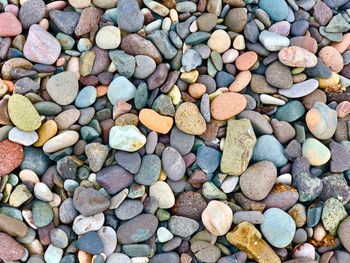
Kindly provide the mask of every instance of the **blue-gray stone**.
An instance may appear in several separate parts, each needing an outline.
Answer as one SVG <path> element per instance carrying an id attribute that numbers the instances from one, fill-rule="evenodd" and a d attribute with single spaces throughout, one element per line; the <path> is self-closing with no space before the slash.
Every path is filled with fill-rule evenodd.
<path id="1" fill-rule="evenodd" d="M 43 175 L 47 169 L 48 169 L 51 164 L 51 162 L 48 156 L 44 154 L 44 153 L 40 148 L 32 147 L 25 147 L 24 150 L 24 159 L 21 164 L 21 168 L 22 170 L 27 169 L 29 169 L 33 171 L 39 176 Z"/>
<path id="2" fill-rule="evenodd" d="M 130 33 L 139 31 L 143 26 L 144 20 L 144 16 L 141 11 L 138 2 L 135 0 L 118 0 L 117 8 L 118 16 L 117 14 L 117 19 L 118 27 L 124 30 L 125 31 Z"/>
<path id="3" fill-rule="evenodd" d="M 122 248 L 122 252 L 129 256 L 130 257 L 145 257 L 149 256 L 151 252 L 151 248 L 149 245 L 145 244 L 131 244 L 127 245 L 123 245 Z"/>
<path id="4" fill-rule="evenodd" d="M 138 183 L 144 185 L 151 185 L 155 183 L 158 179 L 160 174 L 161 168 L 161 161 L 159 157 L 157 155 L 153 154 L 148 154 L 150 155 L 145 155 L 142 159 L 141 166 L 138 172 L 134 177 L 134 180 Z"/>
<path id="5" fill-rule="evenodd" d="M 97 92 L 95 87 L 91 86 L 86 86 L 79 92 L 75 100 L 75 105 L 79 108 L 84 108 L 88 107 L 94 103 L 96 99 L 97 95 Z"/>
<path id="6" fill-rule="evenodd" d="M 96 232 L 92 231 L 89 232 L 81 236 L 75 243 L 75 244 L 77 248 L 90 254 L 96 255 L 102 253 L 103 251 L 103 245 L 101 240 L 99 236 Z"/>
<path id="7" fill-rule="evenodd" d="M 122 50 L 114 50 L 109 52 L 109 55 L 119 74 L 126 77 L 126 78 L 130 78 L 134 73 L 136 64 L 136 60 L 135 57 L 130 55 L 126 53 Z"/>
<path id="8" fill-rule="evenodd" d="M 286 157 L 284 155 L 284 149 L 282 145 L 274 136 L 270 135 L 264 135 L 260 137 L 259 137 L 255 146 L 254 149 L 252 157 L 252 161 L 255 162 L 266 160 L 270 161 L 275 164 L 275 166 L 279 168 L 280 167 L 284 166 L 288 161 Z"/>
<path id="9" fill-rule="evenodd" d="M 197 157 L 196 161 L 199 167 L 206 173 L 213 173 L 218 167 L 220 163 L 221 157 L 221 153 L 217 150 L 210 147 L 204 146 L 202 146 L 198 148 L 197 153 Z"/>
<path id="10" fill-rule="evenodd" d="M 177 50 L 172 44 L 169 39 L 168 34 L 168 32 L 164 30 L 157 30 L 151 34 L 147 37 L 157 48 L 164 57 L 164 58 L 169 60 L 176 56 L 177 52 Z"/>
<path id="11" fill-rule="evenodd" d="M 292 122 L 297 120 L 304 115 L 305 111 L 305 109 L 303 105 L 300 101 L 294 100 L 295 101 L 291 101 L 282 106 L 278 107 L 278 108 L 275 114 L 275 118 L 281 121 L 283 121 Z"/>
<path id="12" fill-rule="evenodd" d="M 234 80 L 235 79 L 234 76 L 224 71 L 221 71 L 217 73 L 215 77 L 215 80 L 218 88 L 223 87 L 228 87 Z"/>
<path id="13" fill-rule="evenodd" d="M 294 221 L 291 216 L 282 210 L 278 208 L 270 208 L 264 212 L 264 222 L 260 226 L 261 231 L 264 236 L 269 243 L 273 246 L 277 248 L 283 248 L 289 245 L 293 239 L 296 230 L 296 226 Z"/>
<path id="14" fill-rule="evenodd" d="M 131 83 L 128 79 L 123 76 L 118 76 L 109 85 L 107 94 L 108 98 L 113 105 L 115 105 L 120 101 L 128 101 L 134 98 L 135 94 L 136 88 L 133 83 Z"/>
<path id="15" fill-rule="evenodd" d="M 183 69 L 187 72 L 192 70 L 196 68 L 202 64 L 202 59 L 200 55 L 196 50 L 192 49 L 187 49 L 184 53 L 182 57 L 182 63 Z"/>
<path id="16" fill-rule="evenodd" d="M 302 202 L 312 201 L 318 197 L 321 193 L 323 188 L 323 184 L 322 180 L 309 174 L 310 173 L 303 172 L 298 174 L 293 177 L 293 185 L 298 189 L 299 195 L 299 201 Z"/>
<path id="17" fill-rule="evenodd" d="M 283 0 L 261 0 L 259 3 L 259 8 L 263 9 L 269 16 L 272 20 L 279 21 L 284 20 L 288 15 L 288 7 L 287 3 Z"/>
<path id="18" fill-rule="evenodd" d="M 209 39 L 211 35 L 209 34 L 211 33 L 203 32 L 195 32 L 191 34 L 185 39 L 185 43 L 192 46 L 193 45 L 197 45 Z"/>
<path id="19" fill-rule="evenodd" d="M 53 218 L 53 211 L 49 203 L 36 200 L 38 201 L 34 201 L 32 208 L 32 214 L 34 225 L 38 227 L 42 227 L 46 226 L 52 222 Z"/>

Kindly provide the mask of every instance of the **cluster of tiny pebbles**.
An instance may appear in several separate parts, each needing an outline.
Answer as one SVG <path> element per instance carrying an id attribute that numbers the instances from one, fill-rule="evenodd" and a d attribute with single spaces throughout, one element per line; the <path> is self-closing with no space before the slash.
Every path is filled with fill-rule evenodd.
<path id="1" fill-rule="evenodd" d="M 350 0 L 0 0 L 0 262 L 17 263 L 184 263 L 350 263 Z"/>

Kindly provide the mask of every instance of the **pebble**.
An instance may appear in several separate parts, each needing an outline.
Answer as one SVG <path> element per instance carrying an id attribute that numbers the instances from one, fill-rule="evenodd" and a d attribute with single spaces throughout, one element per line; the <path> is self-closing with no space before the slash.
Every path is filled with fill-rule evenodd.
<path id="1" fill-rule="evenodd" d="M 0 175 L 4 176 L 10 173 L 18 167 L 19 167 L 22 161 L 23 161 L 24 155 L 23 146 L 5 139 L 4 141 L 0 142 L 0 159 L 4 160 L 8 160 L 5 162 L 1 162 L 0 167 Z"/>
<path id="2" fill-rule="evenodd" d="M 9 235 L 5 233 L 0 233 L 0 236 L 2 241 L 0 244 L 0 256 L 2 260 L 9 261 L 19 260 L 24 256 L 25 252 L 25 251 L 24 247 Z"/>
<path id="3" fill-rule="evenodd" d="M 285 37 L 273 32 L 270 32 L 265 30 L 261 32 L 259 36 L 259 39 L 261 43 L 268 51 L 272 51 L 272 52 L 281 50 L 281 49 L 289 46 L 290 42 L 290 40 L 286 37 Z"/>
<path id="4" fill-rule="evenodd" d="M 44 17 L 45 15 L 46 7 L 44 1 L 40 0 L 33 0 L 29 1 L 26 1 L 21 7 L 19 13 L 19 19 L 24 29 L 28 29 L 31 25 L 39 23 Z"/>
<path id="5" fill-rule="evenodd" d="M 173 207 L 175 203 L 175 198 L 169 185 L 165 182 L 161 181 L 157 181 L 157 182 L 151 185 L 150 187 L 150 191 L 149 193 L 150 197 L 154 197 L 158 202 L 158 207 L 163 209 L 167 209 Z"/>
<path id="6" fill-rule="evenodd" d="M 216 51 L 221 54 L 222 53 L 223 53 L 229 49 L 231 42 L 229 35 L 223 30 L 219 29 L 213 32 L 208 40 L 207 44 L 211 49 L 212 50 Z"/>
<path id="7" fill-rule="evenodd" d="M 118 1 L 118 3 L 117 7 L 118 13 L 117 22 L 119 27 L 127 32 L 131 33 L 136 32 L 142 28 L 144 21 L 144 16 L 140 10 L 138 2 L 135 0 L 130 1 L 124 0 L 120 1 Z"/>
<path id="8" fill-rule="evenodd" d="M 206 130 L 206 125 L 205 121 L 203 117 L 200 113 L 196 105 L 190 102 L 185 102 L 180 105 L 177 109 L 175 115 L 175 123 L 178 129 L 188 134 L 195 135 L 199 135 L 203 134 Z"/>
<path id="9" fill-rule="evenodd" d="M 247 168 L 253 153 L 254 147 L 256 143 L 256 139 L 254 131 L 250 121 L 246 119 L 242 119 L 238 120 L 229 120 L 228 123 L 226 139 L 225 140 L 223 152 L 220 164 L 220 168 L 222 172 L 232 175 L 237 176 L 241 175 Z"/>
<path id="10" fill-rule="evenodd" d="M 271 85 L 277 88 L 284 89 L 289 89 L 292 87 L 293 83 L 293 79 L 290 70 L 286 66 L 281 63 L 277 61 L 272 63 L 267 67 L 265 74 L 266 74 L 266 81 Z"/>
<path id="11" fill-rule="evenodd" d="M 138 150 L 145 145 L 146 141 L 146 137 L 140 132 L 136 126 L 132 125 L 127 125 L 123 126 L 114 126 L 110 129 L 109 140 L 109 145 L 114 149 L 122 150 L 124 151 L 133 152 Z"/>
<path id="12" fill-rule="evenodd" d="M 25 132 L 15 127 L 9 132 L 8 136 L 9 140 L 22 145 L 25 146 L 29 146 L 35 143 L 38 139 L 38 134 L 34 131 L 30 131 Z"/>
<path id="13" fill-rule="evenodd" d="M 249 198 L 256 201 L 262 200 L 268 195 L 272 188 L 275 183 L 277 176 L 277 170 L 275 166 L 272 162 L 266 161 L 261 161 L 254 164 L 247 169 L 240 177 L 240 182 L 239 180 L 240 187 L 243 193 Z M 258 180 L 259 176 L 263 179 Z"/>
<path id="14" fill-rule="evenodd" d="M 272 20 L 280 21 L 285 19 L 288 15 L 288 7 L 287 3 L 283 0 L 274 0 L 272 1 L 264 0 L 259 2 L 259 8 L 263 9 L 269 16 Z"/>
<path id="15" fill-rule="evenodd" d="M 330 234 L 335 235 L 337 231 L 339 225 L 341 221 L 347 217 L 347 214 L 341 202 L 334 198 L 330 198 L 325 202 L 322 213 L 322 217 L 321 217 L 324 227 Z"/>
<path id="16" fill-rule="evenodd" d="M 199 226 L 198 222 L 192 219 L 180 216 L 171 216 L 168 222 L 169 231 L 174 235 L 185 238 L 190 236 L 195 232 L 198 230 Z"/>
<path id="17" fill-rule="evenodd" d="M 61 47 L 57 39 L 55 38 L 41 27 L 35 24 L 30 26 L 28 36 L 23 49 L 24 57 L 33 62 L 49 65 L 54 63 L 58 58 L 60 54 Z"/>
<path id="18" fill-rule="evenodd" d="M 171 117 L 163 116 L 159 114 L 155 111 L 151 109 L 142 109 L 139 114 L 139 119 L 141 123 L 151 130 L 164 134 L 166 134 L 169 132 L 173 125 L 173 120 Z"/>
<path id="19" fill-rule="evenodd" d="M 292 87 L 288 89 L 280 89 L 278 93 L 288 98 L 299 98 L 304 97 L 310 94 L 318 88 L 318 81 L 315 79 L 308 79 L 308 80 L 298 83 L 292 85 Z"/>
<path id="20" fill-rule="evenodd" d="M 119 192 L 125 188 L 128 187 L 132 184 L 133 178 L 131 174 L 128 171 L 121 167 L 117 165 L 114 165 L 103 168 L 96 174 L 96 182 L 100 185 L 104 187 L 107 192 L 111 194 L 115 194 Z M 108 202 L 103 202 L 106 203 Z"/>
<path id="21" fill-rule="evenodd" d="M 78 80 L 75 74 L 67 71 L 68 72 L 62 72 L 58 74 L 55 75 L 48 80 L 46 87 L 46 89 L 50 96 L 54 101 L 60 105 L 67 105 L 73 102 L 78 94 L 79 87 L 78 82 Z"/>
<path id="22" fill-rule="evenodd" d="M 158 219 L 154 215 L 150 214 L 141 214 L 130 220 L 125 222 L 118 228 L 117 233 L 117 237 L 120 244 L 132 244 L 140 242 L 147 240 L 156 232 L 158 224 Z"/>
<path id="23" fill-rule="evenodd" d="M 22 26 L 20 22 L 18 20 L 15 15 L 14 15 L 10 12 L 4 12 L 0 14 L 0 37 L 7 37 L 16 36 L 22 33 Z"/>
<path id="24" fill-rule="evenodd" d="M 97 92 L 95 88 L 92 86 L 87 86 L 80 90 L 75 100 L 75 105 L 79 108 L 85 108 L 91 106 L 95 101 L 97 96 Z"/>
<path id="25" fill-rule="evenodd" d="M 32 104 L 27 98 L 22 95 L 15 94 L 10 97 L 8 104 L 8 113 L 11 120 L 16 126 L 19 129 L 26 132 L 30 132 L 35 130 L 40 127 L 41 123 L 40 117 L 38 113 Z"/>
<path id="26" fill-rule="evenodd" d="M 293 239 L 296 229 L 295 223 L 291 217 L 286 213 L 282 210 L 277 208 L 270 208 L 264 212 L 264 222 L 260 225 L 262 233 L 269 243 L 275 247 L 280 248 L 286 247 Z"/>
<path id="27" fill-rule="evenodd" d="M 208 203 L 207 207 L 203 210 L 202 215 L 202 221 L 207 230 L 214 235 L 219 236 L 226 234 L 229 230 L 231 226 L 233 218 L 233 214 L 231 208 L 227 205 L 221 202 L 214 200 L 213 200 Z"/>
<path id="28" fill-rule="evenodd" d="M 53 219 L 54 216 L 53 211 L 51 207 L 47 202 L 40 201 L 36 201 L 33 203 L 32 212 L 33 222 L 36 227 L 44 227 L 51 223 Z"/>
<path id="29" fill-rule="evenodd" d="M 349 217 L 346 217 L 340 224 L 338 229 L 338 233 L 340 241 L 347 251 L 349 251 L 350 249 L 349 244 L 350 246 L 349 233 Z"/>
<path id="30" fill-rule="evenodd" d="M 77 248 L 90 254 L 97 255 L 95 254 L 99 254 L 103 252 L 103 245 L 101 240 L 99 236 L 96 232 L 92 231 L 89 232 L 81 236 L 75 243 Z"/>
<path id="31" fill-rule="evenodd" d="M 79 211 L 80 214 L 84 216 L 91 216 L 95 215 L 104 211 L 108 208 L 110 203 L 109 200 L 94 189 L 81 187 L 79 187 L 74 191 L 73 202 L 74 208 Z"/>
<path id="32" fill-rule="evenodd" d="M 156 68 L 156 64 L 154 60 L 150 57 L 145 55 L 139 55 L 135 56 L 135 69 L 133 75 L 136 78 L 140 79 L 144 79 L 148 77 L 154 72 Z"/>
<path id="33" fill-rule="evenodd" d="M 246 98 L 242 95 L 238 93 L 229 92 L 227 93 L 223 93 L 218 96 L 212 101 L 211 106 L 211 116 L 216 119 L 219 120 L 226 120 L 238 114 L 243 111 L 246 107 L 247 103 Z M 231 103 L 229 102 L 234 102 L 235 103 Z"/>
<path id="34" fill-rule="evenodd" d="M 43 146 L 43 151 L 47 153 L 51 153 L 56 152 L 70 146 L 74 145 L 79 139 L 79 134 L 75 131 L 65 131 L 53 137 L 46 142 Z"/>
<path id="35" fill-rule="evenodd" d="M 115 105 L 120 101 L 128 101 L 135 97 L 136 88 L 128 79 L 123 76 L 118 76 L 111 82 L 108 88 L 108 93 L 107 91 L 108 98 L 113 105 Z"/>
<path id="36" fill-rule="evenodd" d="M 39 182 L 35 184 L 34 189 L 34 193 L 36 198 L 42 201 L 49 202 L 51 202 L 53 199 L 53 195 L 51 191 L 46 184 Z"/>
<path id="37" fill-rule="evenodd" d="M 162 157 L 162 166 L 168 178 L 174 181 L 179 181 L 185 175 L 186 165 L 180 153 L 174 148 L 170 146 L 168 146 L 163 150 Z"/>
<path id="38" fill-rule="evenodd" d="M 316 66 L 317 62 L 317 57 L 306 49 L 296 46 L 289 46 L 291 47 L 284 48 L 279 51 L 278 56 L 280 62 L 287 66 L 296 67 L 312 67 Z"/>
<path id="39" fill-rule="evenodd" d="M 151 185 L 155 183 L 158 179 L 160 175 L 161 167 L 161 161 L 159 157 L 153 154 L 143 156 L 140 168 L 134 179 L 138 183 L 144 185 Z"/>
<path id="40" fill-rule="evenodd" d="M 326 146 L 316 139 L 312 138 L 307 138 L 309 139 L 306 139 L 302 146 L 302 153 L 303 157 L 307 158 L 311 165 L 316 165 L 314 166 L 322 165 L 328 162 L 331 156 L 331 152 L 329 150 Z"/>
<path id="41" fill-rule="evenodd" d="M 121 40 L 121 36 L 120 29 L 114 26 L 105 26 L 99 30 L 96 36 L 96 44 L 99 48 L 104 49 L 117 49 L 120 44 Z"/>
<path id="42" fill-rule="evenodd" d="M 326 105 L 320 102 L 316 102 L 313 106 L 307 113 L 305 118 L 306 122 L 308 128 L 315 137 L 319 139 L 328 139 L 332 137 L 336 130 L 337 126 L 337 115 L 336 111 L 331 109 Z"/>

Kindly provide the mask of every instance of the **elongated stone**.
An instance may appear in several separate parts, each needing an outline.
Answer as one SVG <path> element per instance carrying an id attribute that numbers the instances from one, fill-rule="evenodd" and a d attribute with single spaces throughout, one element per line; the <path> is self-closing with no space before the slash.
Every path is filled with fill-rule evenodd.
<path id="1" fill-rule="evenodd" d="M 224 145 L 224 148 L 220 166 L 222 172 L 232 175 L 238 176 L 242 174 L 247 168 L 250 160 L 252 156 L 254 147 L 256 143 L 256 137 L 252 126 L 249 120 L 244 118 L 239 120 L 229 120 L 227 127 L 227 133 Z"/>

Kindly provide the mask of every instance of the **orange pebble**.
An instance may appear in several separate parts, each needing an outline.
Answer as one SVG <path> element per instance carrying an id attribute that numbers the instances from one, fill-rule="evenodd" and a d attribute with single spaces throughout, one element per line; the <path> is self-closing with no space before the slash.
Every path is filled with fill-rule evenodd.
<path id="1" fill-rule="evenodd" d="M 230 85 L 229 90 L 232 92 L 238 92 L 244 89 L 250 82 L 252 76 L 249 70 L 245 70 L 247 71 L 242 71 L 237 74 L 235 79 L 233 83 Z"/>
<path id="2" fill-rule="evenodd" d="M 330 45 L 335 48 L 340 52 L 338 53 L 342 53 L 346 51 L 350 46 L 350 33 L 348 33 L 343 35 L 343 39 L 340 43 L 334 42 Z"/>
<path id="3" fill-rule="evenodd" d="M 61 66 L 66 62 L 64 58 L 62 57 L 61 57 L 57 59 L 56 64 L 57 67 Z"/>
<path id="4" fill-rule="evenodd" d="M 198 83 L 194 83 L 190 85 L 188 89 L 189 94 L 194 98 L 197 99 L 201 98 L 202 96 L 206 91 L 206 86 L 204 84 Z"/>
<path id="5" fill-rule="evenodd" d="M 101 97 L 106 95 L 108 90 L 108 86 L 100 85 L 96 87 L 97 93 L 97 97 Z"/>
<path id="6" fill-rule="evenodd" d="M 226 120 L 238 114 L 244 110 L 247 104 L 247 100 L 246 99 L 242 94 L 231 92 L 226 92 L 228 93 L 223 93 L 218 96 L 212 101 L 211 106 L 211 114 L 214 119 L 219 120 Z"/>
<path id="7" fill-rule="evenodd" d="M 8 80 L 3 80 L 3 82 L 7 85 L 8 91 L 9 92 L 13 92 L 14 88 L 14 83 L 12 81 Z"/>
<path id="8" fill-rule="evenodd" d="M 236 60 L 235 63 L 238 70 L 242 70 L 241 71 L 250 69 L 256 62 L 258 58 L 257 54 L 255 52 L 251 51 L 241 54 Z"/>
<path id="9" fill-rule="evenodd" d="M 159 114 L 155 111 L 151 109 L 142 109 L 139 114 L 139 119 L 141 123 L 149 129 L 155 131 L 159 133 L 166 134 L 169 132 L 173 125 L 173 118 L 165 116 L 163 116 Z"/>

